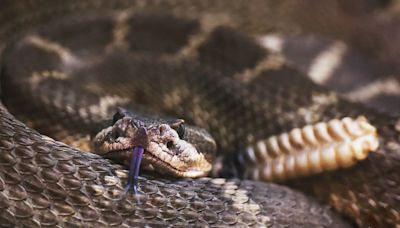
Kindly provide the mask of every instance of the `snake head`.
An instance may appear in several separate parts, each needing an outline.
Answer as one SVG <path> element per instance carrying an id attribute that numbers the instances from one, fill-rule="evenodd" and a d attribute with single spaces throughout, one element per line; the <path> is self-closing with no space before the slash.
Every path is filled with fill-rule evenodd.
<path id="1" fill-rule="evenodd" d="M 206 176 L 211 169 L 211 162 L 216 149 L 215 143 L 211 137 L 203 130 L 184 125 L 184 121 L 179 119 L 172 121 L 164 121 L 152 119 L 147 119 L 135 116 L 124 109 L 119 108 L 113 118 L 112 125 L 101 130 L 94 138 L 94 152 L 108 158 L 126 163 L 129 163 L 131 157 L 132 149 L 137 146 L 142 146 L 145 150 L 142 162 L 142 168 L 149 170 L 154 170 L 162 174 L 170 174 L 180 177 L 197 177 Z"/>

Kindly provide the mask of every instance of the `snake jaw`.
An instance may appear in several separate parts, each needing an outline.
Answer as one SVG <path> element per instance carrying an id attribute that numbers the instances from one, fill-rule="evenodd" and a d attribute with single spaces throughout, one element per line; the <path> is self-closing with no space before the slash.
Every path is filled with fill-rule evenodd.
<path id="1" fill-rule="evenodd" d="M 142 164 L 145 169 L 153 169 L 162 174 L 171 174 L 180 177 L 198 177 L 205 176 L 210 172 L 212 165 L 203 154 L 198 151 L 192 144 L 181 138 L 180 134 L 168 124 L 149 124 L 139 121 L 131 116 L 120 116 L 120 118 L 113 121 L 114 125 L 104 129 L 97 134 L 94 139 L 94 152 L 108 158 L 117 160 L 130 161 L 131 156 L 131 152 L 134 147 L 140 146 L 145 149 Z"/>

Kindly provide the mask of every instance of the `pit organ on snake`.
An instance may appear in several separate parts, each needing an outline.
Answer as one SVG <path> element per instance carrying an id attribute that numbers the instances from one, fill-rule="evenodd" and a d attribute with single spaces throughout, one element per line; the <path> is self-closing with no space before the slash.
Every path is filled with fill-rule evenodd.
<path id="1" fill-rule="evenodd" d="M 399 221 L 397 197 L 398 174 L 398 124 L 395 119 L 343 100 L 334 93 L 310 82 L 295 68 L 278 61 L 252 39 L 228 26 L 212 23 L 216 19 L 209 16 L 194 18 L 142 9 L 143 6 L 132 6 L 132 10 L 121 10 L 130 5 L 129 1 L 98 4 L 89 1 L 85 3 L 72 2 L 63 7 L 50 4 L 42 9 L 34 4 L 25 6 L 17 5 L 2 9 L 2 15 L 15 11 L 20 16 L 3 25 L 1 41 L 6 47 L 2 53 L 2 98 L 10 111 L 31 127 L 58 140 L 69 142 L 83 150 L 90 151 L 88 135 L 105 119 L 112 117 L 118 105 L 139 112 L 183 118 L 186 122 L 206 129 L 215 140 L 219 149 L 213 171 L 214 175 L 241 177 L 251 168 L 246 166 L 246 156 L 251 158 L 250 151 L 272 136 L 281 134 L 290 137 L 292 129 L 305 129 L 306 125 L 327 126 L 334 119 L 339 127 L 345 129 L 339 119 L 356 123 L 361 118 L 368 127 L 366 132 L 373 136 L 365 150 L 376 149 L 375 130 L 376 126 L 381 146 L 363 161 L 350 168 L 294 180 L 290 184 L 304 189 L 361 225 L 370 224 L 376 225 L 395 224 Z M 117 166 L 95 155 L 80 152 L 27 129 L 2 109 L 2 197 L 2 221 L 9 224 L 60 225 L 85 224 L 137 226 L 141 224 L 222 225 L 238 225 L 345 226 L 337 217 L 311 200 L 284 187 L 236 179 L 169 180 L 165 177 L 144 176 L 139 181 L 139 189 L 144 195 L 123 195 L 119 177 L 125 173 Z M 191 134 L 199 134 L 195 139 L 211 141 L 203 130 L 197 129 Z M 213 143 L 196 142 L 204 147 L 201 151 L 213 150 Z M 165 120 L 166 127 L 172 127 L 176 120 Z M 135 197 L 142 198 L 143 205 L 136 204 Z M 59 19 L 52 21 L 48 20 L 56 15 Z"/>

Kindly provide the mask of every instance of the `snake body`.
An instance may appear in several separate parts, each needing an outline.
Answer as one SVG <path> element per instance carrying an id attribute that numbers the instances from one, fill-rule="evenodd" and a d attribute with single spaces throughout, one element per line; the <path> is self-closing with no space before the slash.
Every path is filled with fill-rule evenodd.
<path id="1" fill-rule="evenodd" d="M 42 133 L 67 142 L 73 141 L 77 146 L 87 145 L 86 135 L 93 129 L 93 122 L 110 116 L 117 106 L 125 105 L 137 108 L 139 104 L 152 104 L 150 112 L 162 112 L 171 116 L 184 117 L 187 121 L 207 129 L 213 136 L 221 149 L 214 170 L 215 174 L 240 177 L 246 168 L 245 161 L 238 159 L 241 155 L 248 155 L 245 149 L 273 135 L 336 118 L 364 116 L 378 129 L 380 147 L 363 161 L 350 168 L 289 181 L 289 185 L 311 194 L 352 219 L 359 225 L 392 225 L 400 223 L 398 191 L 399 177 L 397 173 L 400 163 L 399 124 L 396 119 L 343 100 L 334 93 L 309 81 L 297 70 L 276 59 L 251 39 L 226 26 L 212 23 L 217 17 L 206 15 L 191 18 L 171 2 L 150 2 L 146 4 L 130 1 L 101 2 L 93 1 L 72 1 L 63 5 L 59 2 L 50 3 L 42 9 L 38 1 L 24 5 L 7 1 L 0 12 L 0 18 L 12 18 L 0 26 L 0 40 L 2 45 L 2 98 L 11 112 Z M 214 179 L 184 180 L 147 175 L 139 179 L 140 195 L 124 195 L 123 188 L 126 171 L 120 166 L 93 154 L 82 152 L 40 134 L 22 124 L 1 107 L 0 178 L 1 221 L 7 226 L 140 226 L 146 224 L 153 226 L 174 225 L 223 226 L 331 226 L 343 227 L 348 226 L 329 210 L 303 195 L 285 187 L 260 182 L 234 179 Z M 177 9 L 170 12 L 160 12 L 160 9 Z M 50 22 L 54 17 L 61 19 Z"/>

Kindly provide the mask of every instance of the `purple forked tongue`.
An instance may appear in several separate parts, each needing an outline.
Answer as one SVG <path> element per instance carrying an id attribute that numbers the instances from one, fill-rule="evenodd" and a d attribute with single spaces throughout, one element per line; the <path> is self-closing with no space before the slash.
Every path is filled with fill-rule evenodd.
<path id="1" fill-rule="evenodd" d="M 127 188 L 126 186 L 125 190 L 128 191 L 133 191 L 136 195 L 138 192 L 138 180 L 140 164 L 143 157 L 144 149 L 144 148 L 140 146 L 137 146 L 133 148 L 132 159 L 131 159 L 129 172 Z"/>

